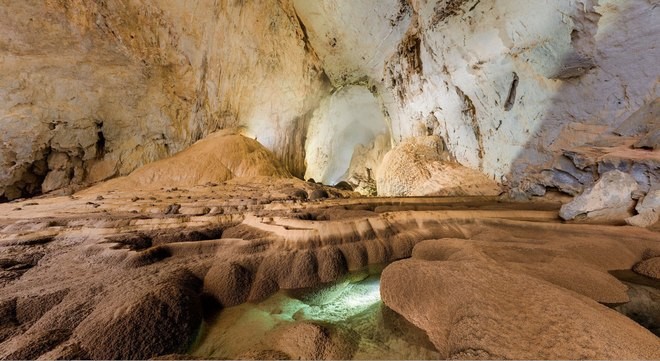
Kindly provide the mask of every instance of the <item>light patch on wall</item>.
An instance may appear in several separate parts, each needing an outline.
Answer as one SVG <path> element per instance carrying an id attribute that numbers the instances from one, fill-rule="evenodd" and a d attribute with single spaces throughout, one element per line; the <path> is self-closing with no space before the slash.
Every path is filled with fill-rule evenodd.
<path id="1" fill-rule="evenodd" d="M 389 130 L 377 100 L 367 88 L 360 86 L 349 86 L 343 88 L 324 100 L 312 118 L 307 135 L 306 154 L 307 171 L 304 179 L 312 178 L 325 184 L 335 184 L 341 181 L 349 167 L 356 145 L 361 144 L 366 146 L 374 142 L 377 135 L 384 133 L 389 134 Z"/>

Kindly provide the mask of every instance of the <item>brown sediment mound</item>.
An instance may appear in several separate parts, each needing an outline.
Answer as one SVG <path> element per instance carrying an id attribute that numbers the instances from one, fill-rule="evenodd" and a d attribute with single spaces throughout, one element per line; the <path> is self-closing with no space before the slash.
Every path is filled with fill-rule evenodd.
<path id="1" fill-rule="evenodd" d="M 460 196 L 499 195 L 502 190 L 498 184 L 480 172 L 449 160 L 451 156 L 444 148 L 442 139 L 438 136 L 430 136 L 410 138 L 402 142 L 387 153 L 378 169 L 377 180 L 378 195 L 386 196 Z"/>
<path id="2" fill-rule="evenodd" d="M 131 293 L 124 290 L 114 293 L 97 305 L 95 309 L 77 328 L 74 335 L 92 359 L 126 359 L 137 358 L 144 359 L 158 355 L 170 353 L 185 352 L 194 332 L 199 326 L 202 314 L 201 303 L 198 296 L 201 283 L 193 274 L 181 272 L 150 286 L 142 284 L 142 289 L 131 288 Z"/>
<path id="3" fill-rule="evenodd" d="M 317 360 L 346 360 L 351 359 L 357 347 L 357 342 L 359 339 L 359 335 L 336 326 L 323 325 L 310 322 L 297 322 L 277 329 L 270 337 L 272 339 L 270 342 L 277 350 L 289 355 L 290 359 Z"/>
<path id="4" fill-rule="evenodd" d="M 187 187 L 209 183 L 220 183 L 235 178 L 244 178 L 261 176 L 276 177 L 291 177 L 290 173 L 280 164 L 273 154 L 256 141 L 238 134 L 235 130 L 221 130 L 206 137 L 179 153 L 171 157 L 148 164 L 137 169 L 127 176 L 111 180 L 92 188 L 95 192 L 113 189 L 156 189 L 164 187 Z"/>

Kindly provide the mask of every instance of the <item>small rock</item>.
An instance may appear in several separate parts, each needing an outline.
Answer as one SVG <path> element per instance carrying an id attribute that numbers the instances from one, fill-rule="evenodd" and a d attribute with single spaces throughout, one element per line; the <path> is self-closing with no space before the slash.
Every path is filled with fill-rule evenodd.
<path id="1" fill-rule="evenodd" d="M 660 257 L 655 257 L 642 261 L 636 264 L 633 268 L 634 272 L 642 275 L 660 280 Z"/>
<path id="2" fill-rule="evenodd" d="M 178 214 L 181 207 L 181 205 L 176 203 L 175 203 L 168 206 L 164 213 L 170 215 Z"/>
<path id="3" fill-rule="evenodd" d="M 648 227 L 656 223 L 660 220 L 658 213 L 652 212 L 646 212 L 630 217 L 625 220 L 628 225 L 644 228 Z"/>
<path id="4" fill-rule="evenodd" d="M 353 191 L 353 187 L 347 182 L 346 181 L 342 181 L 334 185 L 334 188 L 341 189 L 339 190 Z"/>
<path id="5" fill-rule="evenodd" d="M 652 189 L 644 196 L 639 200 L 635 209 L 638 214 L 625 220 L 627 224 L 639 227 L 648 227 L 656 223 L 660 220 L 660 187 L 657 186 Z"/>
<path id="6" fill-rule="evenodd" d="M 291 196 L 293 199 L 306 200 L 308 199 L 308 195 L 306 191 L 299 189 L 293 192 Z"/>
<path id="7" fill-rule="evenodd" d="M 660 126 L 647 134 L 639 140 L 633 145 L 634 148 L 638 148 L 651 149 L 655 150 L 660 148 Z"/>
<path id="8" fill-rule="evenodd" d="M 322 189 L 317 189 L 312 192 L 309 198 L 311 200 L 315 200 L 328 198 L 329 196 L 328 192 Z"/>
<path id="9" fill-rule="evenodd" d="M 54 170 L 49 172 L 43 182 L 41 186 L 43 194 L 63 187 L 67 185 L 70 181 L 69 174 L 67 170 Z"/>

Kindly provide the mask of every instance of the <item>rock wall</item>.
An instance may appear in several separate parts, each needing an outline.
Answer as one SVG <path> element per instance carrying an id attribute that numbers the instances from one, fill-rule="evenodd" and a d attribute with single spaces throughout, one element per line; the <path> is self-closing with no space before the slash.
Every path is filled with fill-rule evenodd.
<path id="1" fill-rule="evenodd" d="M 354 143 L 335 160 L 319 163 L 310 149 L 331 143 L 307 140 L 321 130 L 358 120 L 335 119 L 319 106 L 333 102 L 344 87 L 359 87 L 372 94 L 381 113 L 362 120 L 366 125 L 384 122 L 390 142 L 377 142 L 389 148 L 411 137 L 434 135 L 442 137 L 453 160 L 480 171 L 497 182 L 526 191 L 527 179 L 549 166 L 562 151 L 596 139 L 619 126 L 629 115 L 658 98 L 657 36 L 659 32 L 657 0 L 545 0 L 539 3 L 510 0 L 350 0 L 202 1 L 140 0 L 132 1 L 30 0 L 0 3 L 0 49 L 0 105 L 0 199 L 10 199 L 127 174 L 140 165 L 174 154 L 219 128 L 237 127 L 272 151 L 293 175 L 336 173 L 328 181 L 356 178 L 348 169 L 352 159 L 375 145 L 371 136 Z M 344 97 L 345 108 L 360 109 L 359 97 Z M 323 148 L 319 154 L 333 154 L 332 148 Z"/>
<path id="2" fill-rule="evenodd" d="M 0 25 L 0 61 L 3 71 L 0 75 L 0 165 L 0 199 L 11 199 L 76 184 L 84 184 L 127 173 L 141 165 L 174 154 L 219 128 L 241 126 L 244 132 L 274 151 L 293 174 L 304 175 L 304 129 L 311 113 L 328 89 L 326 77 L 314 52 L 306 42 L 306 34 L 289 1 L 212 2 L 208 1 L 113 0 L 109 1 L 29 0 L 0 3 L 0 13 L 5 20 Z"/>
<path id="3" fill-rule="evenodd" d="M 436 134 L 442 137 L 454 159 L 464 165 L 481 171 L 496 181 L 517 188 L 530 176 L 547 167 L 562 150 L 591 141 L 612 130 L 638 109 L 658 98 L 657 80 L 660 72 L 655 63 L 660 51 L 654 46 L 660 26 L 653 20 L 658 11 L 656 2 L 647 0 L 617 1 L 566 0 L 537 3 L 512 0 L 415 0 L 387 4 L 372 0 L 355 5 L 347 1 L 295 2 L 317 53 L 321 55 L 332 84 L 360 83 L 371 87 L 378 96 L 390 125 L 393 145 L 415 136 Z M 360 60 L 355 57 L 365 50 L 370 57 Z M 400 12 L 394 18 L 384 15 L 395 10 Z M 363 9 L 373 9 L 368 17 Z"/>
<path id="4" fill-rule="evenodd" d="M 482 171 L 496 180 L 516 187 L 521 180 L 545 165 L 562 149 L 585 143 L 614 128 L 640 107 L 658 97 L 657 81 L 660 71 L 655 63 L 660 51 L 651 45 L 660 28 L 653 19 L 659 12 L 653 1 L 544 1 L 540 3 L 508 0 L 428 1 L 412 1 L 417 23 L 408 32 L 408 46 L 404 43 L 386 65 L 382 99 L 392 119 L 392 132 L 396 140 L 418 134 L 422 127 L 442 136 L 454 157 L 463 164 Z"/>

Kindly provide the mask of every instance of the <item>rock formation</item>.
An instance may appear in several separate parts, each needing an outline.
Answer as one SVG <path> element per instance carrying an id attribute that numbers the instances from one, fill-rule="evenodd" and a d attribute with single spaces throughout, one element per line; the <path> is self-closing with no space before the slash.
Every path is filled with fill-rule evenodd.
<path id="1" fill-rule="evenodd" d="M 161 0 L 25 0 L 0 2 L 0 210 L 0 359 L 182 359 L 193 358 L 313 359 L 428 358 L 660 359 L 658 303 L 660 268 L 660 121 L 657 0 L 564 0 L 540 4 L 515 0 L 235 0 L 207 1 Z"/>
<path id="2" fill-rule="evenodd" d="M 379 194 L 383 196 L 422 196 L 433 195 L 437 196 L 496 195 L 500 194 L 501 190 L 497 183 L 487 178 L 484 174 L 456 163 L 445 150 L 441 139 L 437 136 L 427 136 L 411 138 L 401 143 L 385 155 L 376 175 Z"/>

